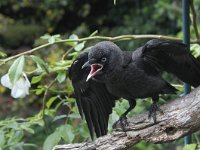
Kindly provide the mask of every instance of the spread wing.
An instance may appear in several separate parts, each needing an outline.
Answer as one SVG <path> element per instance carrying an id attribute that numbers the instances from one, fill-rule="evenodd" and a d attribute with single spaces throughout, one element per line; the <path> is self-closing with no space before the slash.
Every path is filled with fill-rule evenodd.
<path id="1" fill-rule="evenodd" d="M 75 61 L 74 61 L 69 70 L 69 76 L 72 81 L 72 82 L 74 89 L 77 104 L 79 112 L 82 118 L 83 118 L 84 115 L 89 129 L 92 140 L 93 140 L 94 136 L 94 132 L 95 132 L 97 137 L 99 137 L 107 134 L 107 130 L 108 124 L 109 114 L 113 113 L 112 112 L 112 108 L 115 104 L 115 101 L 116 97 L 112 96 L 107 90 L 104 84 L 97 82 L 93 80 L 88 80 L 90 81 L 86 82 L 87 75 L 89 74 L 90 70 L 90 68 L 86 68 L 82 69 L 83 64 L 88 60 L 88 53 L 86 52 L 81 54 L 80 54 Z"/>
<path id="2" fill-rule="evenodd" d="M 152 72 L 159 72 L 164 70 L 175 75 L 180 79 L 185 82 L 188 83 L 193 86 L 196 87 L 200 84 L 200 61 L 195 58 L 194 57 L 194 56 L 190 54 L 188 46 L 179 42 L 165 41 L 155 39 L 147 42 L 142 49 L 142 57 L 147 66 L 149 67 Z"/>

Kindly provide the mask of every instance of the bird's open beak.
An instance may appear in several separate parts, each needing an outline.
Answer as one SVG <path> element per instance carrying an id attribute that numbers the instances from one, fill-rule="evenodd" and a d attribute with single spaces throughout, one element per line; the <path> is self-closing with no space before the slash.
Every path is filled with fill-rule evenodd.
<path id="1" fill-rule="evenodd" d="M 94 64 L 90 65 L 91 67 L 91 69 L 89 75 L 87 77 L 86 82 L 93 77 L 101 70 L 102 70 L 103 66 L 104 65 L 98 64 Z"/>

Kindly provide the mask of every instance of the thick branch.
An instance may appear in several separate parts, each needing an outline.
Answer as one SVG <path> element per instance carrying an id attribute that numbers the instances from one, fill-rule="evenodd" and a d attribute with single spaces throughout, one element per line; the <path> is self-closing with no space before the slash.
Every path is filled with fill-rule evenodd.
<path id="1" fill-rule="evenodd" d="M 122 132 L 120 128 L 112 133 L 105 136 L 97 139 L 93 142 L 87 143 L 72 144 L 62 145 L 55 146 L 55 150 L 72 150 L 70 149 L 77 150 L 89 150 L 93 149 L 104 150 L 108 149 L 111 150 L 116 150 L 127 149 L 130 147 L 143 140 L 147 142 L 156 143 L 160 143 L 169 142 L 180 138 L 186 135 L 194 132 L 200 129 L 200 87 L 191 92 L 189 95 L 173 100 L 166 104 L 160 107 L 164 112 L 164 114 L 157 114 L 157 122 L 158 123 L 154 124 L 152 119 L 149 120 L 147 116 L 147 112 L 137 116 L 131 117 L 133 118 L 128 119 L 129 125 L 126 129 L 128 129 L 126 133 Z"/>

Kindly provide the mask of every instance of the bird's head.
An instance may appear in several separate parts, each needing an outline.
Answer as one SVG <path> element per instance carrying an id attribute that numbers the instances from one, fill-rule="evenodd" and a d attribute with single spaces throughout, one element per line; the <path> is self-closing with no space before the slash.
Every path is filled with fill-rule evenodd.
<path id="1" fill-rule="evenodd" d="M 95 46 L 94 45 L 91 49 L 88 55 L 88 61 L 81 67 L 84 68 L 90 66 L 91 69 L 86 81 L 94 77 L 98 77 L 102 78 L 103 77 L 107 74 L 109 73 L 118 66 L 119 66 L 122 58 L 122 52 L 120 48 L 115 44 L 112 42 L 108 41 L 98 42 Z"/>

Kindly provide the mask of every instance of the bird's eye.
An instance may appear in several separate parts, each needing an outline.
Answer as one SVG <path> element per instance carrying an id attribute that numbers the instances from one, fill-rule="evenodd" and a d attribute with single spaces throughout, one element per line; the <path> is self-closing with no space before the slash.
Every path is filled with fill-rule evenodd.
<path id="1" fill-rule="evenodd" d="M 106 56 L 105 58 L 104 56 L 101 60 L 101 62 L 106 62 L 107 60 Z"/>

